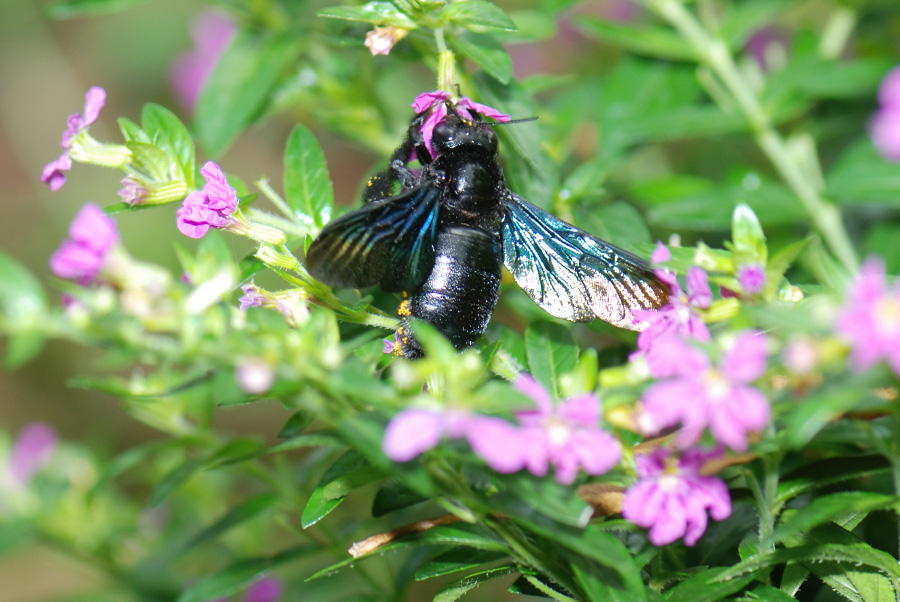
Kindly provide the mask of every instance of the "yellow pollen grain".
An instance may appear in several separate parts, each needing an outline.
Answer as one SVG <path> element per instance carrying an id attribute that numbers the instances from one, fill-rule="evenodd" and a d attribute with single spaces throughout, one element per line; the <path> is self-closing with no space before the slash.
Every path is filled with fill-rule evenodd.
<path id="1" fill-rule="evenodd" d="M 397 312 L 400 317 L 407 317 L 411 316 L 411 311 L 409 308 L 409 301 L 410 300 L 406 299 L 402 302 L 398 308 Z"/>

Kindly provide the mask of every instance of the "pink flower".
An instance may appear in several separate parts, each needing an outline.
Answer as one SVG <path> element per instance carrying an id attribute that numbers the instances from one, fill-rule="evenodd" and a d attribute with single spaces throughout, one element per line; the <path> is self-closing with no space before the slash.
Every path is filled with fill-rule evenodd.
<path id="1" fill-rule="evenodd" d="M 691 450 L 684 452 L 677 461 L 670 457 L 670 450 L 661 448 L 649 455 L 636 457 L 639 481 L 627 490 L 623 502 L 622 516 L 636 525 L 649 529 L 649 540 L 656 546 L 667 545 L 684 536 L 685 545 L 693 546 L 707 529 L 707 510 L 714 520 L 722 521 L 731 515 L 731 503 L 727 487 L 720 479 L 701 475 L 699 471 L 707 460 L 720 454 Z"/>
<path id="2" fill-rule="evenodd" d="M 745 294 L 752 295 L 761 293 L 765 287 L 766 281 L 766 275 L 764 267 L 757 264 L 741 266 L 737 271 L 737 277 L 742 289 Z"/>
<path id="3" fill-rule="evenodd" d="M 229 217 L 237 206 L 238 201 L 235 189 L 230 186 L 220 167 L 212 161 L 208 161 L 200 171 L 206 181 L 202 190 L 192 193 L 185 198 L 182 207 L 178 208 L 176 221 L 178 229 L 187 236 L 194 238 L 200 238 L 206 234 L 210 227 L 221 228 L 228 226 L 231 221 Z"/>
<path id="4" fill-rule="evenodd" d="M 394 416 L 387 426 L 382 444 L 385 454 L 391 459 L 398 462 L 407 462 L 436 446 L 443 437 L 460 438 L 464 436 L 474 416 L 466 411 L 458 410 L 443 411 L 409 408 Z"/>
<path id="5" fill-rule="evenodd" d="M 283 585 L 279 579 L 272 577 L 264 577 L 249 587 L 243 595 L 242 602 L 277 602 L 282 598 L 283 592 Z"/>
<path id="6" fill-rule="evenodd" d="M 568 485 L 574 481 L 580 469 L 591 475 L 604 474 L 619 462 L 622 452 L 620 443 L 612 436 L 598 427 L 600 416 L 600 402 L 594 394 L 586 394 L 571 398 L 554 405 L 547 391 L 531 376 L 526 374 L 516 380 L 515 388 L 532 398 L 537 403 L 537 409 L 518 411 L 516 415 L 522 429 L 519 452 L 523 456 L 526 468 L 535 475 L 542 476 L 546 474 L 550 465 L 556 466 L 555 476 L 558 482 Z"/>
<path id="7" fill-rule="evenodd" d="M 686 277 L 687 283 L 687 293 L 682 289 L 673 273 L 662 269 L 653 270 L 658 277 L 670 286 L 672 292 L 668 304 L 658 310 L 634 310 L 634 323 L 647 322 L 648 326 L 639 333 L 637 340 L 638 353 L 646 353 L 653 345 L 656 340 L 668 335 L 681 335 L 704 341 L 710 338 L 709 330 L 694 309 L 706 309 L 712 304 L 712 294 L 705 271 L 696 266 L 688 269 Z M 652 256 L 653 263 L 660 263 L 670 258 L 670 252 L 659 242 Z"/>
<path id="8" fill-rule="evenodd" d="M 182 106 L 188 109 L 194 109 L 200 93 L 218 61 L 230 44 L 236 33 L 236 25 L 225 15 L 216 11 L 201 12 L 192 25 L 193 49 L 176 60 L 172 70 L 171 79 L 175 94 Z"/>
<path id="9" fill-rule="evenodd" d="M 61 143 L 64 151 L 60 157 L 46 165 L 42 172 L 41 181 L 49 186 L 52 191 L 58 190 L 66 181 L 65 172 L 71 170 L 72 166 L 69 150 L 72 146 L 73 140 L 98 118 L 100 110 L 105 104 L 106 94 L 105 89 L 98 87 L 93 87 L 86 93 L 83 114 L 76 113 L 68 117 L 66 129 L 63 133 Z"/>
<path id="10" fill-rule="evenodd" d="M 656 383 L 646 390 L 642 398 L 643 409 L 638 420 L 644 434 L 653 435 L 680 423 L 682 427 L 674 442 L 682 449 L 695 443 L 707 427 L 718 442 L 736 451 L 745 451 L 748 445 L 747 434 L 761 430 L 769 423 L 770 407 L 767 399 L 759 390 L 748 385 L 762 376 L 766 368 L 766 336 L 756 331 L 746 331 L 736 337 L 733 346 L 724 353 L 719 365 L 714 368 L 706 354 L 674 336 L 668 336 L 657 341 L 648 358 L 648 365 L 653 376 L 669 378 Z"/>
<path id="11" fill-rule="evenodd" d="M 90 203 L 82 208 L 72 221 L 69 230 L 69 239 L 63 241 L 59 249 L 50 257 L 50 267 L 52 272 L 59 277 L 74 280 L 84 287 L 96 280 L 107 259 L 109 253 L 119 238 L 115 222 L 111 217 L 107 215 L 96 204 Z"/>
<path id="12" fill-rule="evenodd" d="M 372 56 L 381 55 L 388 55 L 393 46 L 405 37 L 409 33 L 407 29 L 392 26 L 384 27 L 375 26 L 374 30 L 367 32 L 365 40 L 365 46 L 369 49 Z"/>
<path id="13" fill-rule="evenodd" d="M 895 284 L 889 288 L 886 280 L 884 263 L 880 258 L 872 257 L 865 261 L 857 278 L 849 289 L 846 302 L 836 321 L 836 331 L 847 341 L 851 348 L 849 360 L 852 370 L 861 371 L 869 368 L 881 360 L 885 360 L 896 374 L 900 374 L 900 285 Z"/>
<path id="14" fill-rule="evenodd" d="M 433 159 L 436 154 L 432 145 L 434 128 L 449 114 L 448 105 L 452 95 L 445 91 L 424 92 L 417 96 L 411 106 L 418 115 L 432 109 L 432 113 L 426 119 L 421 128 L 424 143 Z M 494 119 L 500 122 L 509 122 L 511 117 L 491 107 L 473 101 L 465 96 L 454 103 L 454 109 L 463 119 L 474 120 L 472 112 Z"/>
<path id="15" fill-rule="evenodd" d="M 395 345 L 393 340 L 384 337 L 383 342 L 383 354 L 393 354 L 395 350 Z"/>
<path id="16" fill-rule="evenodd" d="M 254 395 L 261 395 L 270 390 L 275 380 L 275 372 L 269 363 L 259 358 L 250 357 L 241 359 L 236 366 L 235 375 L 236 380 L 240 388 L 247 393 Z"/>
<path id="17" fill-rule="evenodd" d="M 873 117 L 869 125 L 870 134 L 873 143 L 880 154 L 889 160 L 900 161 L 900 67 L 897 67 L 887 74 L 883 80 L 879 89 L 879 96 L 880 109 Z"/>
<path id="18" fill-rule="evenodd" d="M 387 426 L 382 446 L 386 455 L 394 461 L 405 462 L 436 446 L 444 438 L 466 438 L 473 451 L 492 469 L 501 473 L 513 473 L 525 468 L 537 476 L 546 475 L 551 465 L 556 467 L 555 478 L 564 485 L 574 481 L 580 469 L 591 475 L 604 474 L 619 461 L 622 451 L 618 440 L 597 427 L 600 416 L 598 399 L 592 395 L 584 395 L 567 400 L 555 406 L 546 391 L 529 375 L 524 375 L 516 381 L 516 388 L 534 399 L 539 407 L 517 412 L 518 427 L 500 418 L 478 415 L 459 409 L 443 410 L 406 409 L 395 416 Z"/>
<path id="19" fill-rule="evenodd" d="M 19 486 L 27 486 L 36 473 L 48 464 L 57 446 L 57 435 L 53 428 L 46 424 L 37 422 L 27 425 L 20 431 L 14 442 L 7 464 L 7 470 L 12 480 Z"/>

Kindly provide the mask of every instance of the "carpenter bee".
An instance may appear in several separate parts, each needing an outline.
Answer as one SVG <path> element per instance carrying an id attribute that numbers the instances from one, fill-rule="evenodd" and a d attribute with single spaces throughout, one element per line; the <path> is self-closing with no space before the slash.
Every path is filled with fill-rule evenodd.
<path id="1" fill-rule="evenodd" d="M 420 358 L 424 352 L 410 330 L 409 319 L 416 318 L 431 324 L 459 350 L 472 345 L 485 329 L 498 299 L 502 265 L 506 266 L 519 286 L 550 315 L 573 321 L 603 320 L 620 328 L 642 330 L 647 324 L 634 320 L 633 311 L 657 309 L 666 303 L 671 288 L 655 276 L 649 264 L 638 256 L 596 238 L 522 199 L 507 186 L 498 158 L 498 142 L 493 123 L 484 121 L 485 106 L 442 98 L 414 116 L 406 139 L 394 153 L 388 168 L 369 180 L 362 207 L 335 220 L 325 227 L 307 250 L 306 265 L 311 275 L 329 286 L 340 288 L 362 288 L 378 284 L 385 292 L 403 292 L 404 299 L 397 310 L 401 320 L 395 339 L 395 352 L 409 358 Z M 420 170 L 408 167 L 412 158 L 419 160 Z"/>

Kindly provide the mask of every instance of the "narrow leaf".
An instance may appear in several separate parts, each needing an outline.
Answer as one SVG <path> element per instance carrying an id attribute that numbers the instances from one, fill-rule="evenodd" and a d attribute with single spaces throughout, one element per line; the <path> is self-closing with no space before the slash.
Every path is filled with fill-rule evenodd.
<path id="1" fill-rule="evenodd" d="M 502 566 L 471 574 L 464 578 L 446 585 L 441 588 L 433 598 L 433 602 L 454 602 L 483 583 L 490 580 L 517 573 L 518 569 L 514 566 Z"/>
<path id="2" fill-rule="evenodd" d="M 301 223 L 314 223 L 319 229 L 331 219 L 334 202 L 332 186 L 324 155 L 312 132 L 301 124 L 297 124 L 293 130 L 288 141 L 284 157 L 285 169 L 284 184 L 286 199 Z"/>
<path id="3" fill-rule="evenodd" d="M 548 322 L 538 322 L 531 325 L 526 329 L 525 340 L 530 373 L 549 391 L 555 399 L 560 399 L 561 395 L 558 382 L 559 376 L 574 369 L 576 364 L 577 356 L 577 350 L 571 332 L 563 326 Z"/>
<path id="4" fill-rule="evenodd" d="M 696 53 L 686 40 L 669 29 L 656 26 L 643 25 L 639 26 L 622 24 L 589 17 L 582 17 L 575 20 L 576 26 L 587 35 L 601 40 L 616 46 L 620 46 L 635 53 L 672 60 L 686 60 L 695 61 L 697 57 Z"/>
<path id="5" fill-rule="evenodd" d="M 452 43 L 459 52 L 472 60 L 498 81 L 504 84 L 508 84 L 512 76 L 512 63 L 508 53 L 496 38 L 489 34 L 467 31 L 452 38 Z"/>
<path id="6" fill-rule="evenodd" d="M 255 496 L 233 508 L 217 520 L 194 535 L 181 550 L 182 554 L 208 541 L 216 539 L 229 530 L 241 524 L 250 520 L 278 503 L 280 496 L 270 493 L 266 493 Z"/>
<path id="7" fill-rule="evenodd" d="M 516 23 L 501 9 L 490 2 L 482 0 L 464 0 L 451 3 L 441 11 L 441 16 L 468 28 L 475 26 L 481 28 L 508 31 L 517 31 Z"/>
<path id="8" fill-rule="evenodd" d="M 242 30 L 236 37 L 221 58 L 200 94 L 196 108 L 195 124 L 198 138 L 210 155 L 218 155 L 225 151 L 240 132 L 260 115 L 269 104 L 271 94 L 283 70 L 294 58 L 298 50 L 299 44 L 296 38 L 288 34 L 276 35 Z"/>
<path id="9" fill-rule="evenodd" d="M 857 491 L 835 493 L 815 498 L 805 507 L 800 509 L 784 521 L 776 528 L 771 537 L 771 543 L 780 543 L 785 539 L 794 535 L 807 532 L 820 525 L 842 515 L 855 512 L 865 513 L 897 507 L 898 501 L 897 497 L 871 492 Z"/>

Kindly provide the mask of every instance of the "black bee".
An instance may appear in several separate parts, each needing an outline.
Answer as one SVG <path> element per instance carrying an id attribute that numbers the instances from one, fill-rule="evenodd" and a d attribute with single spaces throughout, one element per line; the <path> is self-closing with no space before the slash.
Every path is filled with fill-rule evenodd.
<path id="1" fill-rule="evenodd" d="M 446 116 L 434 127 L 430 151 L 423 138 L 422 127 L 433 108 L 414 117 L 406 140 L 394 153 L 388 169 L 369 180 L 364 206 L 329 223 L 308 248 L 306 263 L 310 274 L 330 287 L 361 288 L 378 284 L 385 292 L 403 292 L 405 297 L 398 310 L 401 322 L 396 334 L 395 351 L 408 358 L 422 357 L 422 348 L 410 331 L 409 318 L 416 318 L 432 324 L 460 350 L 473 344 L 486 327 L 499 296 L 502 262 L 529 296 L 551 315 L 573 321 L 603 320 L 621 328 L 640 330 L 647 324 L 633 322 L 633 309 L 656 309 L 666 304 L 671 288 L 656 277 L 647 261 L 594 237 L 522 199 L 507 187 L 498 158 L 498 140 L 491 126 L 475 111 L 458 111 L 446 101 Z M 407 166 L 414 156 L 422 167 L 416 172 Z M 392 195 L 398 181 L 402 191 Z"/>

